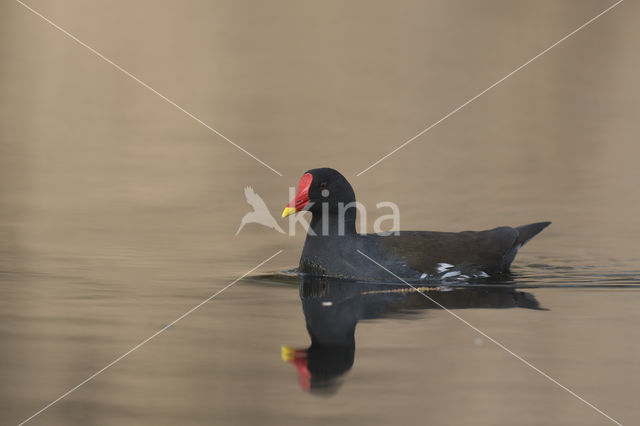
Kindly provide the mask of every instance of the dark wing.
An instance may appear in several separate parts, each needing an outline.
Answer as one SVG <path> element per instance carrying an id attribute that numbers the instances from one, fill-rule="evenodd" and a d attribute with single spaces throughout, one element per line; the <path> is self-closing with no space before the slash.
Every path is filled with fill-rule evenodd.
<path id="1" fill-rule="evenodd" d="M 439 263 L 447 263 L 453 265 L 463 265 L 476 266 L 489 273 L 496 272 L 501 272 L 508 269 L 509 264 L 505 265 L 505 259 L 509 257 L 514 258 L 508 255 L 516 248 L 518 239 L 518 231 L 510 227 L 501 227 L 490 230 L 484 231 L 468 231 L 457 233 L 418 231 L 405 231 L 396 236 L 392 235 L 381 238 L 381 245 L 393 256 L 404 260 L 410 268 L 435 275 Z"/>

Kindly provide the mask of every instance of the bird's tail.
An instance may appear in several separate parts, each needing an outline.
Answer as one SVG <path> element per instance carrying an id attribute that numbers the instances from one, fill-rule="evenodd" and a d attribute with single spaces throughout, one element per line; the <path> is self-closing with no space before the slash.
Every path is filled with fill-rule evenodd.
<path id="1" fill-rule="evenodd" d="M 549 225 L 552 223 L 548 221 L 540 222 L 516 227 L 519 234 L 516 241 L 517 245 L 521 246 L 525 244 L 532 238 L 540 232 Z"/>

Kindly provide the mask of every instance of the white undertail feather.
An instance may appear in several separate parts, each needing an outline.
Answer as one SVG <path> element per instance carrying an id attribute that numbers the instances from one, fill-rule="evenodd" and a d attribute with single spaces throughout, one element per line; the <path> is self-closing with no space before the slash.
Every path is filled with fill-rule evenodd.
<path id="1" fill-rule="evenodd" d="M 453 267 L 455 265 L 453 265 L 446 263 L 438 263 L 438 266 L 437 271 L 440 273 L 444 272 Z"/>
<path id="2" fill-rule="evenodd" d="M 461 273 L 460 271 L 452 271 L 445 273 L 442 277 L 442 279 L 450 278 L 451 277 L 455 277 L 462 274 Z"/>

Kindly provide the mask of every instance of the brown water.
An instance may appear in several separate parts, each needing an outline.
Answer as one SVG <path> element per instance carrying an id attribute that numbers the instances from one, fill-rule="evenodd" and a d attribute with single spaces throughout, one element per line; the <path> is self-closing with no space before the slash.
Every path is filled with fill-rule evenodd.
<path id="1" fill-rule="evenodd" d="M 640 108 L 638 4 L 626 1 L 391 157 L 358 178 L 357 173 L 612 4 L 604 1 L 526 2 L 230 2 L 31 2 L 31 6 L 285 175 L 279 177 L 15 2 L 0 4 L 0 393 L 0 423 L 16 425 L 280 249 L 285 251 L 253 274 L 278 272 L 296 265 L 304 237 L 301 228 L 293 238 L 252 223 L 234 235 L 248 207 L 242 189 L 251 184 L 276 216 L 289 199 L 288 190 L 306 169 L 325 165 L 341 170 L 354 185 L 358 199 L 375 213 L 375 203 L 388 200 L 400 205 L 402 229 L 464 230 L 551 220 L 554 224 L 524 248 L 515 261 L 513 285 L 522 287 L 544 308 L 477 306 L 455 312 L 623 424 L 640 424 L 640 275 L 639 112 Z M 310 344 L 296 281 L 274 277 L 241 281 L 30 421 L 42 425 L 199 424 L 606 424 L 610 421 L 443 311 L 414 306 L 358 322 L 355 361 L 334 395 L 320 397 L 299 388 L 297 370 L 281 359 L 281 345 L 304 349 Z"/>

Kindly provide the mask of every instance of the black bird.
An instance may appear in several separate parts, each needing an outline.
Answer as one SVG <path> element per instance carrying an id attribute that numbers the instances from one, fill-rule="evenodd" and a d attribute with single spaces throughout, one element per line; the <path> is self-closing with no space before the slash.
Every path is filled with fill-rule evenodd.
<path id="1" fill-rule="evenodd" d="M 312 217 L 299 265 L 299 272 L 310 275 L 362 280 L 391 280 L 393 276 L 365 256 L 369 257 L 407 281 L 434 280 L 447 280 L 464 281 L 483 278 L 508 272 L 511 264 L 520 248 L 533 237 L 548 226 L 551 222 L 540 222 L 513 228 L 505 226 L 483 231 L 445 232 L 417 231 L 403 231 L 392 235 L 360 234 L 356 232 L 356 207 L 344 208 L 349 205 L 355 206 L 355 194 L 350 184 L 338 171 L 328 168 L 319 168 L 307 171 L 300 180 L 295 198 L 285 207 L 282 217 L 301 211 L 311 211 Z"/>

